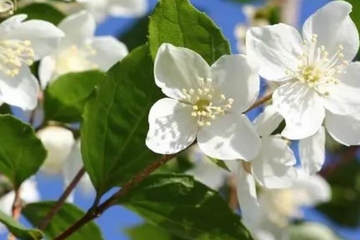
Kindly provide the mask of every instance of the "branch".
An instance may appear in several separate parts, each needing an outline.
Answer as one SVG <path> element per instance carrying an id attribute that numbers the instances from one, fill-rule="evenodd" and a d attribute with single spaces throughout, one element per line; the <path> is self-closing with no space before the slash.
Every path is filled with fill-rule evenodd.
<path id="1" fill-rule="evenodd" d="M 131 179 L 124 184 L 123 187 L 104 202 L 98 206 L 90 209 L 83 217 L 54 239 L 52 240 L 60 240 L 65 239 L 71 235 L 79 229 L 84 225 L 95 218 L 99 216 L 107 209 L 116 203 L 120 198 L 124 196 L 134 187 L 141 183 L 144 179 L 161 166 L 163 165 L 176 156 L 176 154 L 172 154 L 170 155 L 163 155 L 159 160 L 154 162 Z"/>
<path id="2" fill-rule="evenodd" d="M 18 220 L 21 214 L 22 209 L 22 205 L 20 195 L 20 188 L 19 188 L 15 190 L 15 194 L 14 201 L 12 207 L 12 216 L 15 221 L 19 221 Z M 9 232 L 8 240 L 16 240 L 16 237 L 10 233 Z"/>
<path id="3" fill-rule="evenodd" d="M 85 169 L 83 166 L 78 172 L 74 178 L 66 188 L 62 195 L 60 197 L 55 204 L 50 210 L 38 227 L 40 230 L 44 230 L 47 226 L 51 220 L 57 213 L 63 205 L 68 197 L 80 181 L 83 176 L 85 173 Z"/>

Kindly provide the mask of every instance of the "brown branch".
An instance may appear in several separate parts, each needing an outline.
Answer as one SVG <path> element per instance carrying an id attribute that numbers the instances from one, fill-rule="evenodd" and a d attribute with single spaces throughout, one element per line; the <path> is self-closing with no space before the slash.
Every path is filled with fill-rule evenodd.
<path id="1" fill-rule="evenodd" d="M 14 201 L 12 207 L 12 216 L 15 221 L 19 221 L 18 220 L 20 217 L 22 209 L 22 205 L 20 195 L 20 188 L 19 188 L 15 190 L 15 194 Z M 15 236 L 10 233 L 8 237 L 8 240 L 15 240 L 16 238 Z"/>
<path id="2" fill-rule="evenodd" d="M 270 93 L 268 94 L 263 96 L 256 101 L 253 105 L 248 108 L 250 109 L 248 109 L 243 113 L 246 113 L 255 108 L 270 100 L 272 97 L 272 93 Z"/>
<path id="3" fill-rule="evenodd" d="M 40 230 L 44 230 L 47 226 L 51 220 L 61 208 L 65 202 L 68 197 L 80 181 L 83 176 L 85 173 L 85 169 L 83 166 L 78 172 L 74 178 L 66 188 L 62 195 L 59 198 L 53 207 L 52 207 L 38 227 Z"/>
<path id="4" fill-rule="evenodd" d="M 87 223 L 95 218 L 99 216 L 107 209 L 115 204 L 120 198 L 124 196 L 134 187 L 143 181 L 144 179 L 161 166 L 163 165 L 176 156 L 176 154 L 169 155 L 163 155 L 159 160 L 154 162 L 146 168 L 144 169 L 133 178 L 126 182 L 121 189 L 114 194 L 104 202 L 98 206 L 90 209 L 83 217 L 54 239 L 52 240 L 60 240 L 65 239 L 71 235 L 80 228 Z"/>

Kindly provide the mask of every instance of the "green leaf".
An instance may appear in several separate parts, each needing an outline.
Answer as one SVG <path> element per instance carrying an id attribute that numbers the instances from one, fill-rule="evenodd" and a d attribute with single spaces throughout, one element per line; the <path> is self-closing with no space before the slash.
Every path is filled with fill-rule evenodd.
<path id="1" fill-rule="evenodd" d="M 68 123 L 81 121 L 81 116 L 85 104 L 94 90 L 96 85 L 105 78 L 105 74 L 101 72 L 92 70 L 94 71 L 89 71 L 73 73 L 69 73 L 61 76 L 51 84 L 48 87 L 45 92 L 45 100 L 44 104 L 45 114 L 45 119 Z"/>
<path id="2" fill-rule="evenodd" d="M 231 172 L 231 171 L 226 165 L 224 162 L 224 161 L 209 157 L 208 155 L 207 158 L 208 159 L 219 167 L 229 172 Z"/>
<path id="3" fill-rule="evenodd" d="M 220 30 L 210 18 L 204 13 L 200 12 L 192 6 L 188 0 L 160 0 L 150 18 L 149 31 L 149 41 L 151 54 L 154 59 L 158 49 L 162 43 L 170 43 L 176 46 L 189 48 L 197 52 L 210 64 L 214 63 L 219 57 L 226 54 L 230 54 L 230 47 L 228 42 L 223 35 Z"/>
<path id="4" fill-rule="evenodd" d="M 144 16 L 136 21 L 130 28 L 121 34 L 118 38 L 118 39 L 126 45 L 129 50 L 130 51 L 141 45 L 146 44 L 146 43 L 148 39 L 148 32 L 149 18 L 148 16 Z"/>
<path id="5" fill-rule="evenodd" d="M 139 214 L 149 221 L 161 227 L 170 233 L 186 239 L 217 240 L 243 240 L 252 239 L 249 233 L 240 221 L 240 217 L 234 214 L 218 193 L 204 185 L 196 181 L 192 176 L 168 174 L 159 174 L 155 175 L 151 175 L 136 187 L 131 190 L 124 198 L 120 199 L 119 203 Z"/>
<path id="6" fill-rule="evenodd" d="M 11 217 L 0 211 L 0 222 L 5 225 L 12 234 L 16 237 L 20 239 L 27 240 L 39 240 L 43 238 L 43 234 L 39 230 L 35 229 L 28 229 L 24 227 L 21 225 Z"/>
<path id="7" fill-rule="evenodd" d="M 21 183 L 32 175 L 36 173 L 42 164 L 46 157 L 46 151 L 41 142 L 36 136 L 32 127 L 16 118 L 9 115 L 0 115 L 0 130 L 1 134 L 0 143 L 0 172 L 9 178 L 16 190 L 21 184 Z"/>
<path id="8" fill-rule="evenodd" d="M 65 203 L 58 212 L 52 219 L 48 225 L 44 230 L 44 234 L 49 238 L 54 238 L 68 228 L 86 214 L 80 209 L 74 205 L 69 203 Z M 29 204 L 23 209 L 23 213 L 28 220 L 34 225 L 36 226 L 40 225 L 44 218 L 56 202 L 50 201 L 45 201 L 43 202 L 38 202 Z M 76 231 L 70 236 L 65 239 L 70 240 L 75 240 L 94 239 L 99 240 L 103 239 L 100 229 L 94 221 L 91 221 Z"/>
<path id="9" fill-rule="evenodd" d="M 56 26 L 65 16 L 66 15 L 49 4 L 43 3 L 33 3 L 17 10 L 15 14 L 19 14 L 23 13 L 28 15 L 28 19 L 33 19 L 44 20 L 52 23 Z"/>
<path id="10" fill-rule="evenodd" d="M 157 240 L 172 240 L 171 236 L 167 232 L 160 228 L 148 223 L 143 223 L 145 224 L 138 225 L 134 227 L 126 229 L 126 233 L 130 238 L 132 240 L 156 239 Z"/>
<path id="11" fill-rule="evenodd" d="M 108 72 L 105 80 L 100 82 L 97 89 L 95 97 L 90 99 L 85 106 L 83 117 L 83 123 L 81 131 L 82 153 L 85 167 L 97 191 L 99 196 L 115 185 L 121 185 L 158 158 L 158 156 L 150 151 L 145 144 L 145 140 L 148 129 L 148 112 L 155 101 L 159 99 L 162 95 L 159 89 L 155 84 L 153 77 L 153 63 L 149 53 L 148 46 L 145 45 L 134 50 L 119 63 L 113 66 Z"/>

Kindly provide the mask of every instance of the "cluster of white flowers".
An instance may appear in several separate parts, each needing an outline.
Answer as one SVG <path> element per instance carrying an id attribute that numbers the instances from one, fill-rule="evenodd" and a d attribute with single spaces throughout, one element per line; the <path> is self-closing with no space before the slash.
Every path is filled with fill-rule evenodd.
<path id="1" fill-rule="evenodd" d="M 296 188 L 305 181 L 309 181 L 321 169 L 325 159 L 325 130 L 338 142 L 345 145 L 360 145 L 360 81 L 357 80 L 360 75 L 360 63 L 352 61 L 359 49 L 359 35 L 355 25 L 349 15 L 352 9 L 351 5 L 344 1 L 333 1 L 324 6 L 308 18 L 304 24 L 301 36 L 295 28 L 284 24 L 250 28 L 246 35 L 246 55 L 234 55 L 222 56 L 210 67 L 199 54 L 191 50 L 165 43 L 158 50 L 154 67 L 155 83 L 167 97 L 160 100 L 153 105 L 149 114 L 149 129 L 145 143 L 152 151 L 162 154 L 176 154 L 196 142 L 203 153 L 210 157 L 222 160 L 233 160 L 229 165 L 237 177 L 237 189 L 244 223 L 252 232 L 257 232 L 264 218 L 264 202 L 257 199 L 256 183 L 264 189 L 285 189 L 291 187 Z M 258 97 L 260 76 L 277 86 L 272 95 L 272 103 L 251 123 L 244 113 L 253 105 Z M 300 169 L 295 167 L 296 161 L 293 151 L 289 147 L 290 140 L 299 140 Z M 328 186 L 322 188 L 324 194 L 313 203 L 328 200 L 330 195 Z M 285 127 L 280 134 L 272 135 L 274 131 L 284 119 Z M 263 193 L 262 199 L 269 194 Z"/>

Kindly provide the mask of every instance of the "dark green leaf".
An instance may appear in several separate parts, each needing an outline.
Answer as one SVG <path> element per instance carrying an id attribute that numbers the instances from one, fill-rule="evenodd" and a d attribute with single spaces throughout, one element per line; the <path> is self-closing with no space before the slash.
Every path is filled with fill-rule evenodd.
<path id="1" fill-rule="evenodd" d="M 208 159 L 219 167 L 229 172 L 231 172 L 224 162 L 224 161 L 209 157 L 207 157 Z"/>
<path id="2" fill-rule="evenodd" d="M 150 52 L 154 59 L 158 49 L 162 43 L 170 43 L 176 46 L 189 48 L 197 52 L 210 64 L 214 63 L 219 57 L 226 54 L 230 54 L 230 48 L 228 42 L 223 35 L 220 30 L 208 16 L 204 13 L 200 12 L 192 6 L 188 0 L 160 0 L 150 18 L 149 33 Z"/>
<path id="3" fill-rule="evenodd" d="M 217 240 L 243 240 L 252 239 L 249 233 L 240 221 L 240 217 L 234 214 L 229 208 L 222 198 L 217 193 L 206 186 L 196 181 L 191 176 L 167 174 L 159 174 L 149 176 L 139 185 L 130 191 L 119 203 L 134 211 L 156 225 L 160 226 L 171 234 L 179 236 L 186 239 Z"/>
<path id="4" fill-rule="evenodd" d="M 132 240 L 156 239 L 157 240 L 172 240 L 171 235 L 170 235 L 165 231 L 161 228 L 160 228 L 148 223 L 143 223 L 145 224 L 138 225 L 134 227 L 126 229 L 126 233 L 130 238 Z"/>
<path id="5" fill-rule="evenodd" d="M 4 213 L 0 211 L 0 223 L 4 224 L 12 234 L 16 237 L 20 239 L 27 240 L 39 240 L 43 238 L 43 234 L 39 230 L 35 229 L 28 229 L 24 227 L 17 222 L 12 218 Z"/>
<path id="6" fill-rule="evenodd" d="M 53 217 L 48 226 L 44 229 L 44 233 L 47 237 L 52 239 L 61 233 L 82 217 L 85 213 L 80 209 L 74 205 L 67 203 L 65 203 L 60 209 L 58 213 Z M 38 202 L 29 204 L 23 209 L 23 213 L 25 216 L 33 225 L 38 226 L 43 220 L 46 215 L 56 202 L 48 201 L 46 202 Z M 68 240 L 82 240 L 86 239 L 88 240 L 93 239 L 99 240 L 103 239 L 101 232 L 99 228 L 94 221 L 88 223 L 81 228 L 74 232 L 71 236 L 66 238 Z"/>
<path id="7" fill-rule="evenodd" d="M 81 121 L 81 116 L 85 103 L 93 92 L 96 86 L 100 81 L 105 79 L 105 74 L 98 71 L 84 71 L 86 72 L 69 73 L 61 76 L 56 80 L 46 89 L 44 106 L 45 112 L 45 118 L 48 120 L 53 120 L 68 123 Z"/>
<path id="8" fill-rule="evenodd" d="M 16 13 L 17 14 L 23 13 L 28 15 L 28 19 L 35 19 L 44 20 L 52 23 L 56 26 L 65 16 L 65 14 L 61 12 L 52 6 L 48 4 L 44 3 L 33 3 L 17 10 Z"/>
<path id="9" fill-rule="evenodd" d="M 154 102 L 162 96 L 160 91 L 155 84 L 153 77 L 153 63 L 149 53 L 148 46 L 145 45 L 134 50 L 119 63 L 113 66 L 108 72 L 105 80 L 100 82 L 96 92 L 96 96 L 90 100 L 85 106 L 81 134 L 82 146 L 82 153 L 85 167 L 99 195 L 102 194 L 112 187 L 123 183 L 131 178 L 137 173 L 156 159 L 157 155 L 151 152 L 145 145 L 145 140 L 148 129 L 148 125 L 147 120 L 149 111 Z"/>
<path id="10" fill-rule="evenodd" d="M 9 178 L 9 179 L 14 185 L 15 189 L 19 187 L 22 182 L 37 172 L 46 157 L 46 151 L 41 142 L 36 136 L 32 127 L 16 118 L 9 115 L 0 115 L 0 130 L 1 134 L 0 143 L 0 172 Z"/>
<path id="11" fill-rule="evenodd" d="M 148 33 L 149 17 L 145 16 L 135 22 L 131 27 L 119 36 L 119 40 L 125 44 L 129 50 L 130 51 L 136 48 L 137 47 L 142 45 L 146 43 L 148 39 Z"/>

